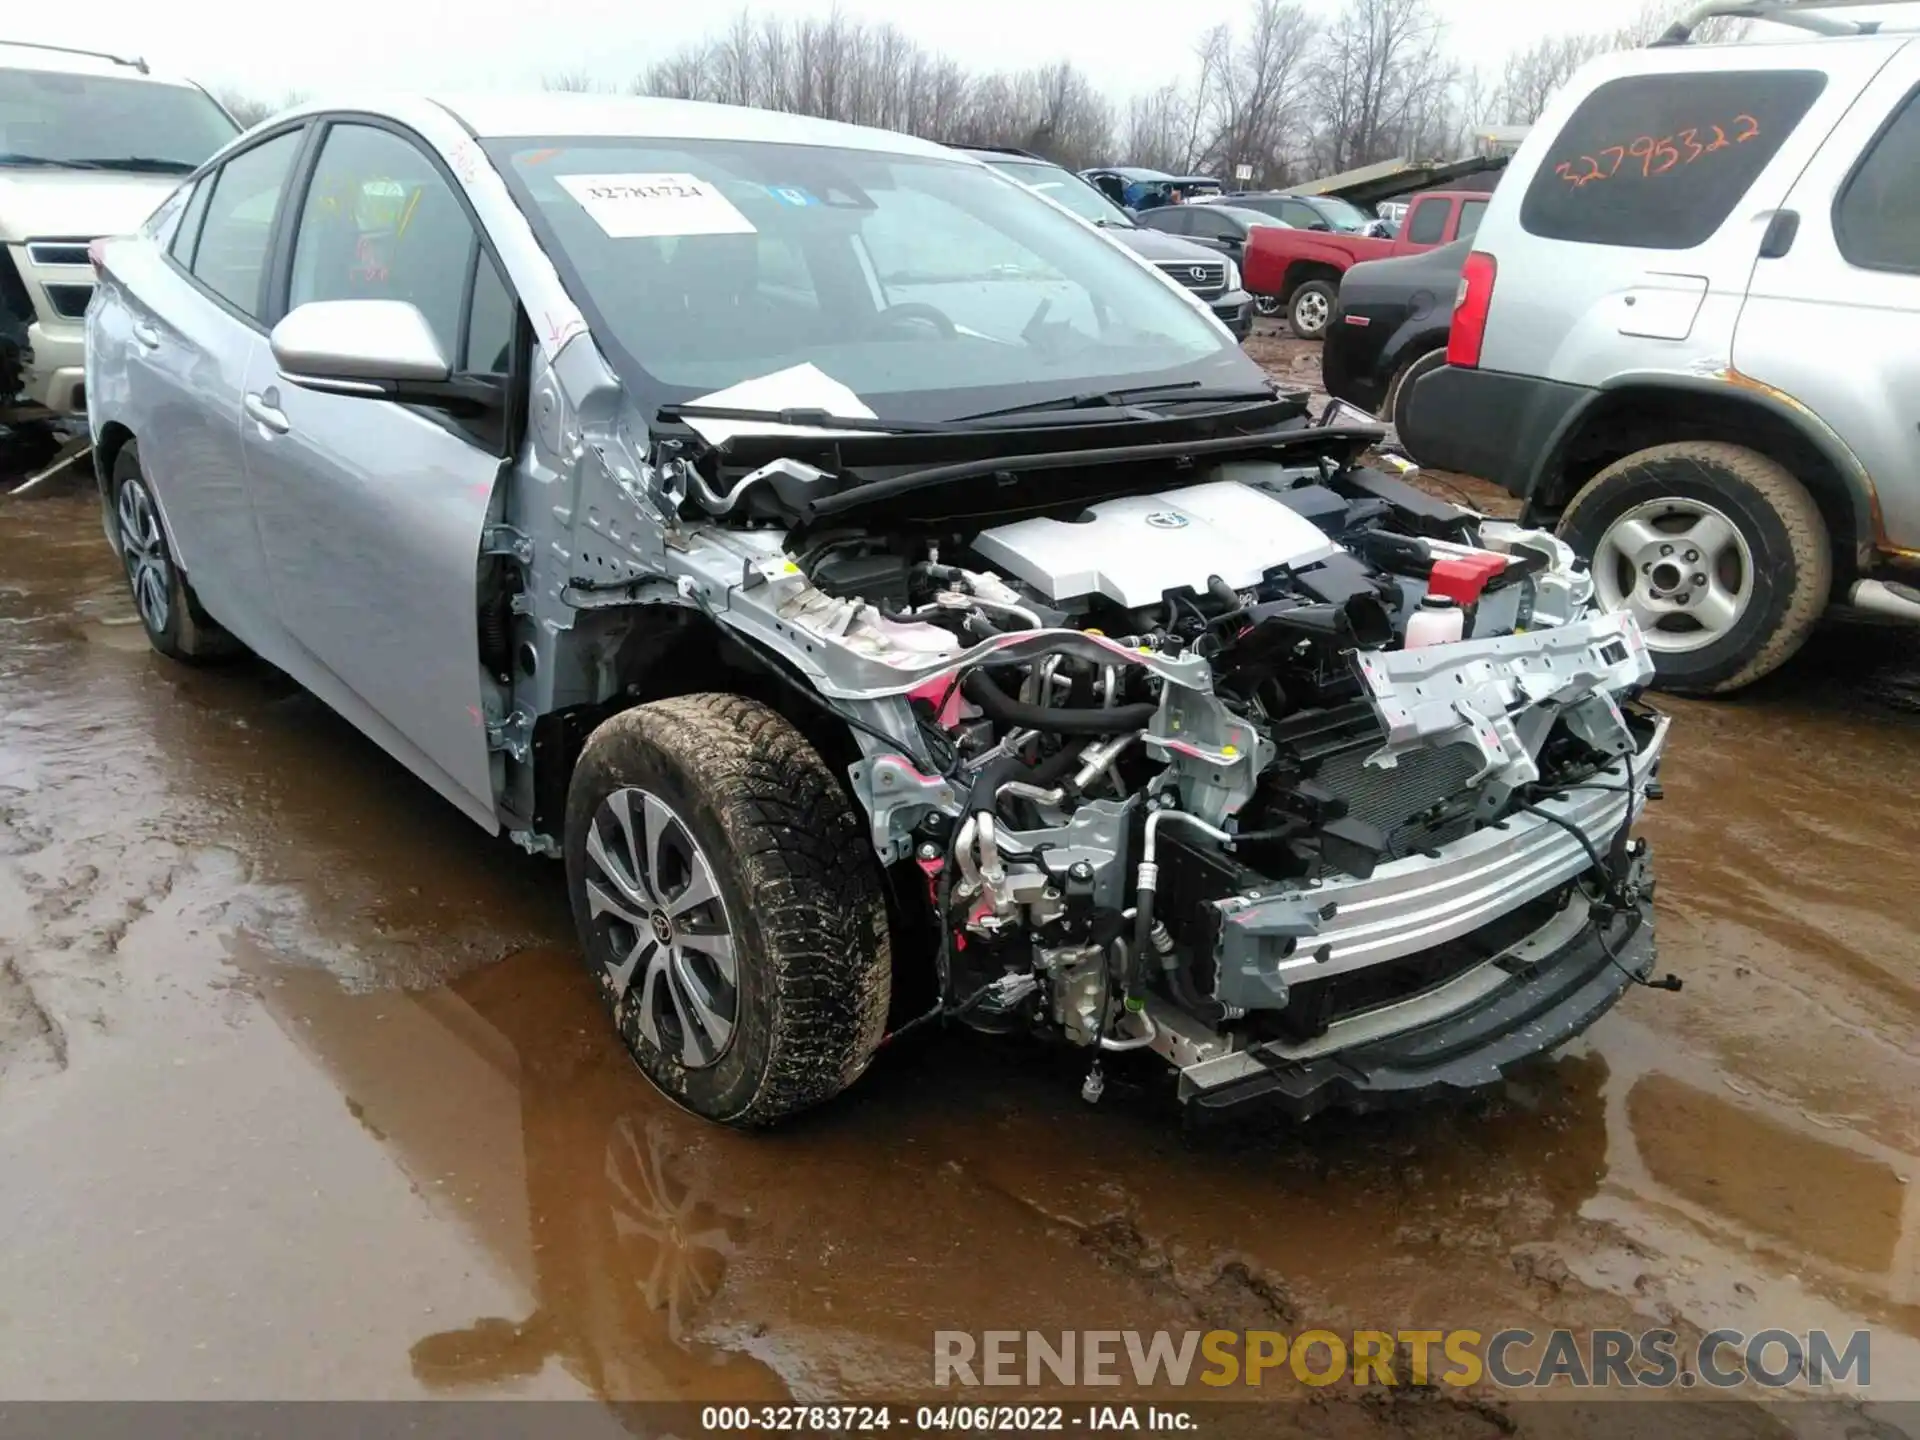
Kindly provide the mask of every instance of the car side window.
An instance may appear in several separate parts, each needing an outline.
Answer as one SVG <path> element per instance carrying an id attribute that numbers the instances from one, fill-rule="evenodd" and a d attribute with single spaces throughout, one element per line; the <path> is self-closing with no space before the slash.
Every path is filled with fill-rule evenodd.
<path id="1" fill-rule="evenodd" d="M 1467 239 L 1477 234 L 1489 203 L 1484 200 L 1469 200 L 1462 203 L 1456 239 Z"/>
<path id="2" fill-rule="evenodd" d="M 169 252 L 178 263 L 190 269 L 209 200 L 215 184 L 216 174 L 208 174 L 196 184 L 169 244 Z"/>
<path id="3" fill-rule="evenodd" d="M 212 182 L 190 270 L 199 282 L 244 313 L 257 318 L 262 312 L 262 291 L 272 233 L 286 181 L 301 142 L 302 131 L 291 131 L 269 140 L 226 161 Z"/>
<path id="4" fill-rule="evenodd" d="M 1161 206 L 1143 213 L 1142 221 L 1154 228 L 1177 235 L 1193 234 L 1192 212 L 1181 206 Z"/>
<path id="5" fill-rule="evenodd" d="M 419 308 L 451 364 L 461 360 L 462 319 L 467 279 L 473 271 L 478 236 L 446 177 L 413 142 L 389 130 L 361 124 L 339 123 L 329 128 L 309 185 L 293 249 L 288 308 L 320 300 L 378 299 L 408 302 Z"/>
<path id="6" fill-rule="evenodd" d="M 1828 77 L 1818 70 L 1769 70 L 1654 73 L 1621 78 L 1598 85 L 1574 110 L 1529 182 L 1519 213 L 1523 229 L 1539 238 L 1641 249 L 1690 250 L 1706 242 L 1720 230 L 1825 89 Z"/>
<path id="7" fill-rule="evenodd" d="M 1444 200 L 1427 200 L 1415 204 L 1407 223 L 1406 238 L 1410 243 L 1436 245 L 1443 241 L 1451 203 Z"/>
<path id="8" fill-rule="evenodd" d="M 1296 200 L 1282 201 L 1280 218 L 1293 227 L 1301 229 L 1310 229 L 1317 225 L 1325 224 L 1319 215 L 1311 206 Z"/>
<path id="9" fill-rule="evenodd" d="M 1847 183 L 1834 209 L 1834 228 L 1839 250 L 1849 263 L 1860 268 L 1920 273 L 1920 92 L 1914 92 L 1874 142 Z"/>
<path id="10" fill-rule="evenodd" d="M 517 311 L 515 300 L 492 257 L 483 249 L 477 249 L 471 304 L 468 319 L 465 352 L 459 359 L 458 368 L 464 372 L 483 375 L 506 375 L 510 369 Z"/>
<path id="11" fill-rule="evenodd" d="M 1241 231 L 1231 218 L 1203 205 L 1188 212 L 1189 234 L 1210 238 L 1239 237 Z"/>

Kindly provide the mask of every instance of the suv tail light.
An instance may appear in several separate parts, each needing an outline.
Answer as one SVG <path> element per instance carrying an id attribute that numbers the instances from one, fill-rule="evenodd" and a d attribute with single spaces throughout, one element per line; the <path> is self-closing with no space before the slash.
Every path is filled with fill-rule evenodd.
<path id="1" fill-rule="evenodd" d="M 1459 284 L 1452 318 L 1447 355 L 1447 365 L 1464 368 L 1477 368 L 1480 363 L 1488 314 L 1497 276 L 1497 263 L 1491 254 L 1475 251 L 1466 258 Z"/>
<path id="2" fill-rule="evenodd" d="M 87 245 L 87 256 L 97 279 L 105 279 L 104 253 L 103 248 L 105 239 L 95 239 Z"/>

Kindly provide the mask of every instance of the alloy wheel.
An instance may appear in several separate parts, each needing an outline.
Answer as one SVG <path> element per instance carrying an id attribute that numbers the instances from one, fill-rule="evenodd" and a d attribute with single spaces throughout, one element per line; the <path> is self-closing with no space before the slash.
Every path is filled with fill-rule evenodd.
<path id="1" fill-rule="evenodd" d="M 1753 596 L 1754 560 L 1748 541 L 1729 517 L 1710 504 L 1689 498 L 1666 497 L 1631 507 L 1610 524 L 1597 544 L 1592 567 L 1598 599 L 1609 609 L 1630 611 L 1639 623 L 1651 650 L 1679 654 L 1699 649 L 1727 637 L 1746 612 Z"/>
<path id="2" fill-rule="evenodd" d="M 155 635 L 165 634 L 171 617 L 172 565 L 159 525 L 156 508 L 141 479 L 130 476 L 120 482 L 116 509 L 122 552 L 134 601 L 144 623 Z"/>
<path id="3" fill-rule="evenodd" d="M 588 868 L 585 887 L 591 923 L 602 946 L 602 980 L 623 1020 L 629 1008 L 640 1033 L 652 1045 L 690 1069 L 710 1067 L 728 1051 L 739 1015 L 735 943 L 711 865 L 682 818 L 664 800 L 645 790 L 628 786 L 608 794 L 595 812 L 586 845 Z"/>

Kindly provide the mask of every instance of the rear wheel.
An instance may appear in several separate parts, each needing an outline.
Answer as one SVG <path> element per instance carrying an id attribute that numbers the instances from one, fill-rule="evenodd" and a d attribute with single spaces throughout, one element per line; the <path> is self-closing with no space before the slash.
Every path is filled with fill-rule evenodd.
<path id="1" fill-rule="evenodd" d="M 879 1047 L 890 999 L 890 948 L 879 874 L 863 827 L 833 773 L 791 725 L 764 705 L 737 696 L 708 694 L 667 699 L 614 716 L 590 737 L 569 787 L 565 849 L 570 892 L 580 940 L 625 1044 L 643 1073 L 671 1099 L 707 1119 L 738 1126 L 767 1125 L 833 1097 L 860 1076 Z"/>
<path id="2" fill-rule="evenodd" d="M 129 441 L 114 457 L 111 491 L 116 531 L 132 599 L 153 649 L 169 658 L 189 664 L 214 663 L 243 653 L 243 647 L 203 610 L 173 556 L 158 508 L 141 467 L 137 446 Z"/>
<path id="3" fill-rule="evenodd" d="M 1745 447 L 1711 441 L 1661 445 L 1627 457 L 1597 475 L 1577 494 L 1560 521 L 1559 532 L 1580 554 L 1590 557 L 1597 598 L 1608 608 L 1634 613 L 1653 655 L 1660 687 L 1681 692 L 1724 693 L 1739 689 L 1778 668 L 1802 646 L 1826 607 L 1832 586 L 1832 561 L 1827 527 L 1807 490 L 1780 464 Z"/>
<path id="4" fill-rule="evenodd" d="M 1379 415 L 1393 425 L 1405 446 L 1405 419 L 1415 383 L 1446 364 L 1446 350 L 1442 348 L 1424 353 L 1403 364 L 1391 382 Z"/>
<path id="5" fill-rule="evenodd" d="M 1279 297 L 1272 295 L 1255 295 L 1254 302 L 1256 313 L 1267 318 L 1277 316 L 1282 312 L 1283 304 Z"/>
<path id="6" fill-rule="evenodd" d="M 1337 289 L 1327 281 L 1313 280 L 1303 284 L 1294 292 L 1288 307 L 1289 325 L 1296 337 L 1303 339 L 1318 339 L 1323 336 L 1330 320 L 1337 300 Z"/>

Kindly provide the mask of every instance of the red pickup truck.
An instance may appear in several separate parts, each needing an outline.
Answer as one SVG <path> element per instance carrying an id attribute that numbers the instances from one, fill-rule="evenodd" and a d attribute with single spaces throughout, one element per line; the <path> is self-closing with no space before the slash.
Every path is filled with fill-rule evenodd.
<path id="1" fill-rule="evenodd" d="M 1240 263 L 1247 291 L 1276 301 L 1269 313 L 1284 313 L 1296 337 L 1321 338 L 1333 313 L 1342 274 L 1356 263 L 1425 251 L 1474 234 L 1491 196 L 1483 192 L 1433 191 L 1416 195 L 1395 239 L 1376 238 L 1338 224 L 1338 216 L 1352 206 L 1334 207 L 1333 218 L 1322 216 L 1316 197 L 1284 195 L 1230 196 L 1219 203 L 1241 212 L 1256 211 L 1282 224 L 1248 227 Z"/>

